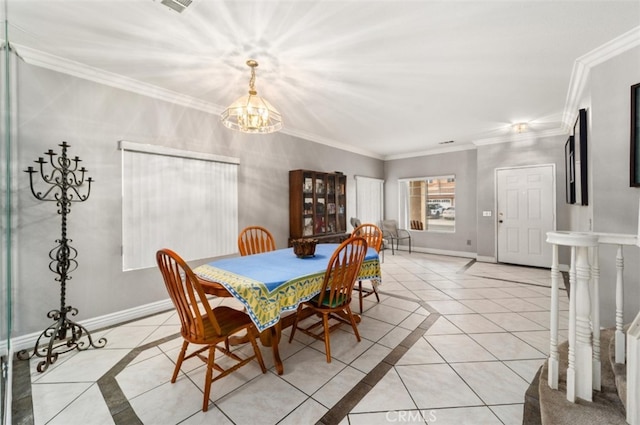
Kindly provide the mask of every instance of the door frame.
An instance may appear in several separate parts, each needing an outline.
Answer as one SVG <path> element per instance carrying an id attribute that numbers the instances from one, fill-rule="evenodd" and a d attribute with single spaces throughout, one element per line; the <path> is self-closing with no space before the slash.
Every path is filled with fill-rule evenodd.
<path id="1" fill-rule="evenodd" d="M 498 173 L 501 171 L 518 169 L 533 168 L 551 167 L 552 177 L 552 204 L 553 212 L 552 227 L 551 231 L 555 231 L 557 227 L 557 182 L 556 163 L 544 163 L 542 164 L 537 164 L 518 166 L 499 167 L 494 169 L 494 205 L 493 209 L 495 213 L 494 216 L 494 244 L 495 262 L 500 263 L 498 247 L 498 197 L 499 190 L 498 185 Z"/>

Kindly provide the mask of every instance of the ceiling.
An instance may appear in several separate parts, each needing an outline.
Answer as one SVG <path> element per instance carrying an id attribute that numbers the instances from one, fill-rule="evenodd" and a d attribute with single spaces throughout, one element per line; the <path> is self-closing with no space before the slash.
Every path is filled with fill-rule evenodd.
<path id="1" fill-rule="evenodd" d="M 536 135 L 566 132 L 571 113 L 582 63 L 589 54 L 617 37 L 640 39 L 640 1 L 548 0 L 456 1 L 403 0 L 283 1 L 276 0 L 230 1 L 195 0 L 180 14 L 156 0 L 4 0 L 7 4 L 8 40 L 17 47 L 49 54 L 127 78 L 119 80 L 159 87 L 169 97 L 177 92 L 182 100 L 219 114 L 230 103 L 247 92 L 250 72 L 245 63 L 250 58 L 258 61 L 256 90 L 282 113 L 285 133 L 380 158 L 390 159 L 445 150 L 464 149 L 484 141 L 503 141 Z M 526 133 L 515 134 L 511 125 L 521 122 L 529 123 Z"/>

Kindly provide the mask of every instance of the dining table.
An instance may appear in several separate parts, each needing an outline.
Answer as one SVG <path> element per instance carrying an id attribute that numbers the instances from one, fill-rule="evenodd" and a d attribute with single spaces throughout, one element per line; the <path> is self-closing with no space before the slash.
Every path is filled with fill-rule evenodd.
<path id="1" fill-rule="evenodd" d="M 220 259 L 199 266 L 193 269 L 205 293 L 217 296 L 232 296 L 243 304 L 246 312 L 260 333 L 260 339 L 263 344 L 272 348 L 276 370 L 280 375 L 284 373 L 284 367 L 278 351 L 278 346 L 282 329 L 292 325 L 296 314 L 286 316 L 286 312 L 295 312 L 300 303 L 310 300 L 321 291 L 328 263 L 339 244 L 317 244 L 314 255 L 298 258 L 291 247 L 258 254 Z M 378 253 L 374 248 L 368 248 L 366 255 L 356 280 L 371 280 L 374 285 L 381 285 L 381 269 Z M 360 317 L 356 315 L 356 320 L 360 321 Z"/>

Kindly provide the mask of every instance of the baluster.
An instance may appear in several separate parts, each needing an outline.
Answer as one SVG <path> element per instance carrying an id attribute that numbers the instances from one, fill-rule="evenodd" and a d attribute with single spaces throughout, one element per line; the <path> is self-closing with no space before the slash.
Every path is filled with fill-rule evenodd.
<path id="1" fill-rule="evenodd" d="M 570 294 L 569 299 L 568 350 L 567 386 L 567 400 L 575 403 L 576 393 L 575 351 L 576 337 L 576 246 L 571 246 L 571 261 L 569 273 Z"/>
<path id="2" fill-rule="evenodd" d="M 553 389 L 558 389 L 558 372 L 559 368 L 558 353 L 558 338 L 559 306 L 559 283 L 560 275 L 558 263 L 558 245 L 554 244 L 552 246 L 551 286 L 550 334 L 550 348 L 548 364 L 548 386 Z"/>
<path id="3" fill-rule="evenodd" d="M 575 315 L 575 340 L 576 344 L 575 353 L 575 362 L 576 378 L 575 385 L 576 389 L 575 396 L 587 401 L 592 401 L 593 374 L 592 370 L 593 366 L 593 355 L 591 325 L 591 303 L 589 291 L 591 276 L 588 254 L 589 247 L 583 246 L 577 246 L 576 251 L 575 271 L 576 279 L 575 302 L 576 302 Z"/>
<path id="4" fill-rule="evenodd" d="M 600 312 L 599 281 L 600 272 L 599 265 L 599 252 L 598 245 L 591 248 L 591 301 L 592 299 L 591 310 L 592 338 L 593 343 L 592 364 L 592 380 L 593 390 L 601 391 L 601 371 L 600 348 Z"/>
<path id="5" fill-rule="evenodd" d="M 623 273 L 624 269 L 623 246 L 618 244 L 616 260 L 616 320 L 615 343 L 615 363 L 625 363 L 626 342 L 623 328 L 624 326 L 624 292 Z"/>

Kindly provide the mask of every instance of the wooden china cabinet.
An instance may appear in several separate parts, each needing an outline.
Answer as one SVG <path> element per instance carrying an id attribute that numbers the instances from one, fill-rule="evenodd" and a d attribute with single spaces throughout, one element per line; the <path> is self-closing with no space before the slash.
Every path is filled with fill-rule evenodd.
<path id="1" fill-rule="evenodd" d="M 306 170 L 290 170 L 289 175 L 290 197 L 290 231 L 289 246 L 292 239 L 307 238 L 315 238 L 321 243 L 339 243 L 350 237 L 346 230 L 347 226 L 346 213 L 346 176 L 338 172 L 331 173 Z"/>

